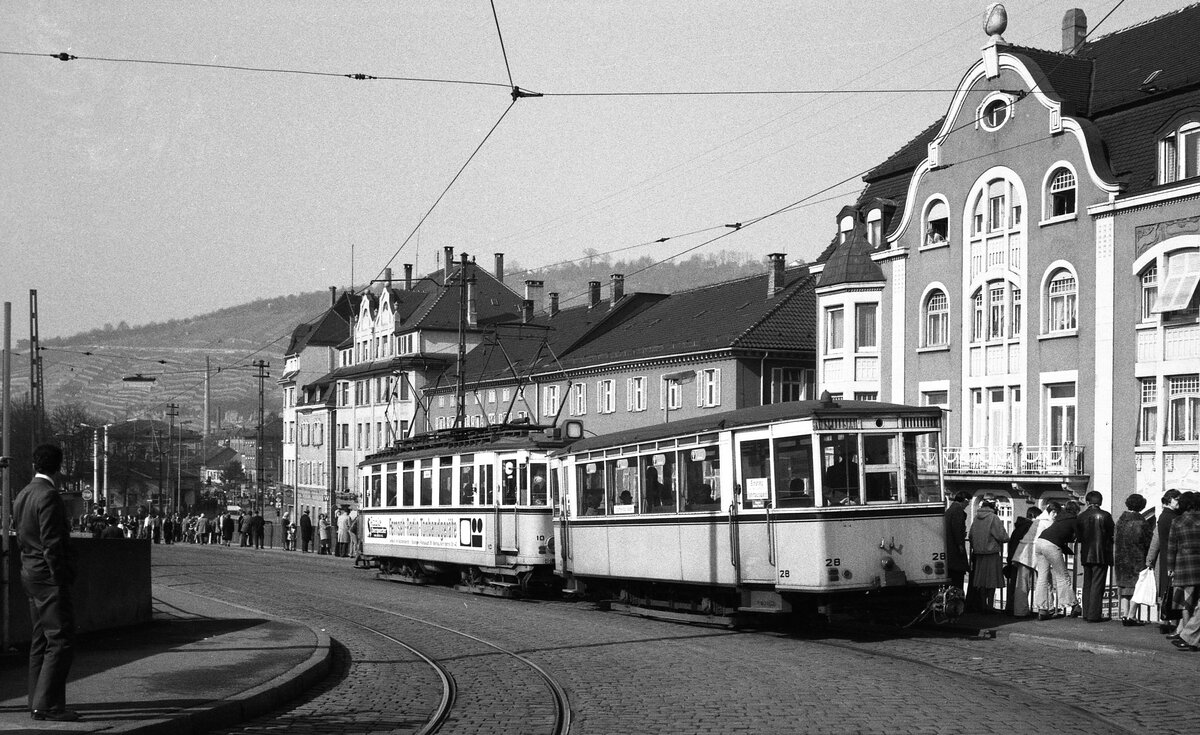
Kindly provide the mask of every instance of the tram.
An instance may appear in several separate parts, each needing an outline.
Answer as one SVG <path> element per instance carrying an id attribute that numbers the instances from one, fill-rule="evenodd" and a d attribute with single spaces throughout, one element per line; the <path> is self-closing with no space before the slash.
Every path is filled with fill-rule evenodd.
<path id="1" fill-rule="evenodd" d="M 421 584 L 431 582 L 456 584 L 463 591 L 508 596 L 527 592 L 537 584 L 553 584 L 554 548 L 552 505 L 557 495 L 556 477 L 550 472 L 549 454 L 583 434 L 577 421 L 556 427 L 515 424 L 444 430 L 400 441 L 391 448 L 367 457 L 358 468 L 365 497 L 360 512 L 363 523 L 363 555 L 378 568 L 381 579 Z"/>
<path id="2" fill-rule="evenodd" d="M 558 553 L 557 568 L 569 592 L 605 598 L 627 606 L 687 616 L 736 616 L 740 613 L 826 612 L 836 601 L 866 593 L 932 592 L 947 582 L 942 529 L 943 481 L 939 461 L 940 409 L 871 402 L 825 400 L 772 404 L 581 439 L 553 453 L 565 499 L 554 521 Z"/>

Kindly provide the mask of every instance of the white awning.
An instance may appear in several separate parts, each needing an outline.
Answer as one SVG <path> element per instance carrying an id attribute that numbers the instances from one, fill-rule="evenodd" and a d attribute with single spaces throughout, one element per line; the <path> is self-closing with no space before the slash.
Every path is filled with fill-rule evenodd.
<path id="1" fill-rule="evenodd" d="M 1166 278 L 1159 289 L 1156 301 L 1152 309 L 1152 313 L 1162 313 L 1182 310 L 1187 307 L 1200 283 L 1200 252 L 1190 251 L 1171 255 L 1168 262 Z"/>

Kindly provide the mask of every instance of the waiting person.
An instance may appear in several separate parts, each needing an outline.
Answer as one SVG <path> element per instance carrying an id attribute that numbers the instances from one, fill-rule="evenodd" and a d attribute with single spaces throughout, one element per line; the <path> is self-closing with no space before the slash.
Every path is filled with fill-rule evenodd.
<path id="1" fill-rule="evenodd" d="M 330 547 L 331 535 L 331 525 L 325 514 L 320 514 L 318 518 L 318 531 L 320 547 L 318 553 L 320 554 L 327 555 L 331 553 Z"/>
<path id="2" fill-rule="evenodd" d="M 1173 523 L 1167 550 L 1167 564 L 1172 582 L 1175 608 L 1182 614 L 1180 627 L 1170 641 L 1180 651 L 1200 652 L 1200 494 L 1188 492 L 1182 494 L 1179 505 L 1180 515 Z"/>
<path id="3" fill-rule="evenodd" d="M 235 523 L 231 514 L 227 512 L 221 515 L 220 530 L 222 544 L 227 547 L 231 546 L 235 528 Z"/>
<path id="4" fill-rule="evenodd" d="M 115 517 L 110 516 L 105 519 L 106 526 L 101 533 L 100 538 L 105 539 L 118 539 L 125 540 L 124 532 L 119 528 Z"/>
<path id="5" fill-rule="evenodd" d="M 70 539 L 70 523 L 63 500 L 57 489 L 54 478 L 61 470 L 63 451 L 55 445 L 41 444 L 33 452 L 34 478 L 16 497 L 13 508 L 13 519 L 21 561 L 21 580 L 29 600 L 29 612 L 32 625 L 29 655 L 28 703 L 33 720 L 72 721 L 80 719 L 80 714 L 66 707 L 66 683 L 74 655 L 75 619 L 70 590 L 75 574 Z"/>
<path id="6" fill-rule="evenodd" d="M 302 545 L 301 550 L 306 553 L 311 551 L 313 536 L 313 524 L 307 508 L 301 515 L 299 520 L 301 540 Z"/>
<path id="7" fill-rule="evenodd" d="M 350 520 L 349 513 L 343 509 L 339 509 L 336 516 L 336 555 L 340 557 L 347 557 L 349 554 L 350 538 Z"/>
<path id="8" fill-rule="evenodd" d="M 943 521 L 946 565 L 951 584 L 961 591 L 970 562 L 966 547 L 966 524 L 967 514 L 966 509 L 971 497 L 966 491 L 959 491 L 954 496 L 944 513 Z"/>
<path id="9" fill-rule="evenodd" d="M 1146 567 L 1156 568 L 1158 586 L 1160 629 L 1162 633 L 1169 635 L 1176 631 L 1178 618 L 1174 604 L 1167 564 L 1159 562 L 1160 552 L 1165 556 L 1173 524 L 1179 515 L 1179 501 L 1181 494 L 1179 490 L 1173 488 L 1167 490 L 1161 498 L 1161 509 L 1146 558 Z"/>
<path id="10" fill-rule="evenodd" d="M 250 518 L 250 536 L 253 549 L 264 549 L 264 533 L 265 521 L 260 510 L 255 510 Z"/>
<path id="11" fill-rule="evenodd" d="M 1104 615 L 1103 596 L 1109 569 L 1113 563 L 1114 529 L 1115 525 L 1111 514 L 1101 508 L 1104 496 L 1098 491 L 1093 490 L 1084 495 L 1088 506 L 1076 519 L 1078 537 L 1080 544 L 1078 562 L 1084 566 L 1083 586 L 1082 615 L 1087 622 L 1096 623 L 1106 622 L 1112 618 Z"/>
<path id="12" fill-rule="evenodd" d="M 1003 544 L 1010 538 L 996 512 L 996 504 L 992 501 L 986 500 L 981 503 L 969 532 L 972 554 L 971 587 L 975 588 L 978 601 L 984 612 L 993 612 L 995 589 L 1005 586 L 1001 553 L 1004 548 Z"/>
<path id="13" fill-rule="evenodd" d="M 1005 610 L 1015 617 L 1027 617 L 1030 613 L 1030 594 L 1034 585 L 1036 565 L 1034 551 L 1034 543 L 1043 528 L 1038 520 L 1043 511 L 1037 507 L 1029 507 L 1024 517 L 1016 519 L 1008 544 L 1008 562 L 1012 571 L 1008 576 L 1008 597 Z"/>
<path id="14" fill-rule="evenodd" d="M 1125 499 L 1126 510 L 1116 522 L 1114 536 L 1114 552 L 1115 582 L 1118 588 L 1122 624 L 1126 626 L 1136 626 L 1145 624 L 1139 619 L 1137 607 L 1131 604 L 1131 598 L 1141 572 L 1147 568 L 1145 561 L 1153 534 L 1154 525 L 1150 520 L 1143 518 L 1142 513 L 1148 503 L 1142 494 L 1133 493 Z"/>
<path id="15" fill-rule="evenodd" d="M 1034 595 L 1034 605 L 1038 612 L 1038 620 L 1045 620 L 1064 617 L 1068 615 L 1077 616 L 1081 611 L 1075 596 L 1072 581 L 1067 575 L 1066 564 L 1067 549 L 1074 540 L 1076 527 L 1074 514 L 1056 501 L 1050 500 L 1045 503 L 1044 514 L 1050 521 L 1049 525 L 1042 531 L 1035 543 L 1036 579 Z M 1053 582 L 1057 595 L 1057 604 L 1052 606 L 1050 602 L 1050 587 Z"/>

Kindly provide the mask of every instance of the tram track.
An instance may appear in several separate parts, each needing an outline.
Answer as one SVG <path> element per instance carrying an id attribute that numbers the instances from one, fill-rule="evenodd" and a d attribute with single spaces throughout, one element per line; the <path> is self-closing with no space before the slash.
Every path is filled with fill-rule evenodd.
<path id="1" fill-rule="evenodd" d="M 451 729 L 459 698 L 460 686 L 446 661 L 461 660 L 469 657 L 462 654 L 440 657 L 407 642 L 379 627 L 368 624 L 343 613 L 334 612 L 318 605 L 329 600 L 295 585 L 289 585 L 285 595 L 295 601 L 299 597 L 318 598 L 318 604 L 308 602 L 290 606 L 290 612 L 302 611 L 317 619 L 330 619 L 380 638 L 406 651 L 434 672 L 441 688 L 440 700 L 423 724 L 411 731 L 421 735 L 431 735 Z M 567 735 L 571 730 L 572 717 L 569 698 L 565 687 L 541 666 L 527 657 L 467 631 L 366 603 L 340 600 L 337 604 L 344 608 L 348 605 L 379 615 L 405 621 L 409 624 L 442 632 L 483 647 L 521 665 L 533 673 L 548 693 L 553 709 L 552 724 L 546 732 L 550 735 Z M 203 593 L 188 588 L 198 584 L 225 591 L 230 598 L 244 597 L 247 592 L 198 575 L 198 582 L 184 582 L 175 578 L 169 584 L 180 591 L 198 595 Z M 227 604 L 266 616 L 292 617 L 288 614 L 270 612 L 223 600 Z M 523 732 L 533 732 L 526 723 Z M 349 664 L 357 663 L 352 655 Z M 228 579 L 228 571 L 221 574 Z"/>

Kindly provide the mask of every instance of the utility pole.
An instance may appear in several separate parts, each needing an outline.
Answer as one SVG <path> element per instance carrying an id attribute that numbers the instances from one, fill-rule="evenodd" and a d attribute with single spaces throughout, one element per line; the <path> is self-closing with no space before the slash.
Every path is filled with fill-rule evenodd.
<path id="1" fill-rule="evenodd" d="M 259 383 L 259 404 L 256 445 L 256 459 L 255 478 L 257 494 L 257 507 L 259 512 L 263 513 L 263 482 L 264 478 L 263 455 L 264 405 L 264 384 L 269 375 L 266 370 L 270 363 L 259 360 L 251 364 L 258 370 L 256 377 Z"/>
<path id="2" fill-rule="evenodd" d="M 466 346 L 465 348 L 468 304 L 468 284 L 467 277 L 468 257 L 467 253 L 462 253 L 459 277 L 459 293 L 457 362 L 456 367 L 455 414 L 454 429 L 463 428 L 465 421 L 465 374 L 464 369 Z M 446 278 L 450 277 L 447 271 Z"/>
<path id="3" fill-rule="evenodd" d="M 10 550 L 13 546 L 13 539 L 10 533 L 12 500 L 9 461 L 11 454 L 10 426 L 11 396 L 11 302 L 4 302 L 3 315 L 3 353 L 0 398 L 2 405 L 0 409 L 0 460 L 0 526 L 0 557 L 3 561 L 3 567 L 0 571 L 0 643 L 0 650 L 8 651 L 11 641 L 10 584 L 10 570 L 12 566 L 8 562 Z"/>
<path id="4" fill-rule="evenodd" d="M 32 435 L 31 446 L 36 446 L 41 443 L 44 430 L 44 395 L 42 377 L 42 365 L 39 336 L 37 294 L 36 288 L 29 291 L 30 307 L 30 395 L 33 412 Z"/>
<path id="5" fill-rule="evenodd" d="M 171 481 L 171 453 L 173 446 L 174 425 L 175 417 L 179 415 L 178 409 L 178 405 L 172 402 L 167 404 L 167 410 L 166 414 L 170 420 L 166 453 L 167 463 L 166 481 L 169 485 Z M 173 503 L 176 503 L 176 492 L 170 492 L 169 495 Z M 174 489 L 177 491 L 178 487 Z"/>

